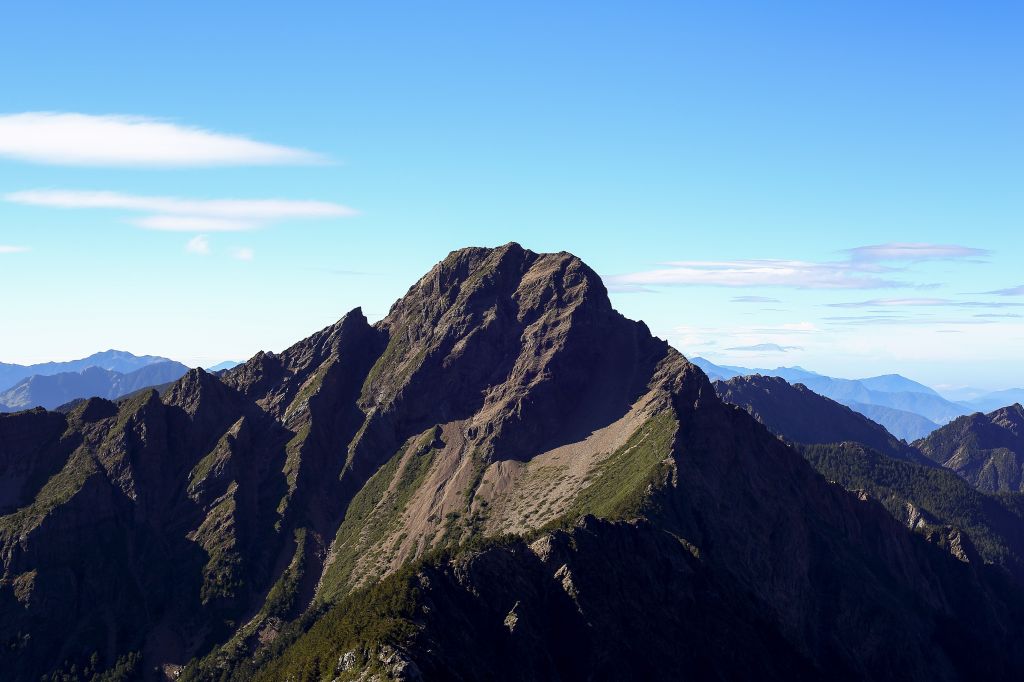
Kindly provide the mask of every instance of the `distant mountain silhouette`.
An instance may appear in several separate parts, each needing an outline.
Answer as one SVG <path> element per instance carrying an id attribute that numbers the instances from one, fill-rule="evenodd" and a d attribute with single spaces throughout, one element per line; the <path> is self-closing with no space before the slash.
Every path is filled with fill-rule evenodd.
<path id="1" fill-rule="evenodd" d="M 240 361 L 228 360 L 206 368 L 206 371 L 214 373 L 231 369 L 243 363 Z"/>
<path id="2" fill-rule="evenodd" d="M 986 412 L 990 412 L 999 408 L 1017 403 L 1024 403 L 1024 388 L 1015 388 L 988 393 L 966 401 L 961 401 L 961 403 L 973 411 Z"/>
<path id="3" fill-rule="evenodd" d="M 61 373 L 74 372 L 78 373 L 89 368 L 96 367 L 125 374 L 133 372 L 149 365 L 170 361 L 166 358 L 155 356 L 137 356 L 125 351 L 110 350 L 96 353 L 85 358 L 64 362 L 50 362 L 28 365 L 0 363 L 0 391 L 6 390 L 23 379 L 33 376 L 48 376 Z"/>
<path id="4" fill-rule="evenodd" d="M 0 411 L 16 411 L 40 406 L 51 410 L 74 400 L 92 397 L 115 399 L 147 387 L 158 386 L 178 379 L 190 369 L 183 364 L 172 361 L 165 361 L 147 365 L 130 373 L 122 373 L 91 366 L 81 372 L 66 372 L 50 375 L 37 375 L 24 379 L 0 394 Z"/>

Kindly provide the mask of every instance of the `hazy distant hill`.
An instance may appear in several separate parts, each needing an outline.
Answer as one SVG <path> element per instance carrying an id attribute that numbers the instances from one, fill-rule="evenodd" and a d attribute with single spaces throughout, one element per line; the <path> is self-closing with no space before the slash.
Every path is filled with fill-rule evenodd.
<path id="1" fill-rule="evenodd" d="M 727 379 L 737 376 L 756 374 L 781 377 L 792 383 L 802 383 L 815 392 L 855 409 L 862 405 L 873 405 L 911 413 L 936 424 L 943 424 L 970 411 L 969 407 L 944 399 L 933 389 L 899 375 L 886 375 L 855 380 L 830 377 L 812 372 L 799 367 L 781 367 L 773 369 L 721 366 L 699 357 L 692 360 L 712 378 Z M 885 411 L 874 411 L 870 416 L 895 434 L 908 440 L 921 435 L 921 430 L 928 425 L 920 420 L 910 421 L 902 414 Z"/>
<path id="2" fill-rule="evenodd" d="M 0 391 L 8 389 L 23 379 L 33 376 L 47 376 L 62 373 L 72 372 L 79 373 L 88 368 L 95 367 L 124 374 L 133 372 L 146 366 L 170 361 L 166 358 L 155 356 L 137 356 L 125 351 L 110 350 L 96 353 L 85 358 L 64 362 L 50 362 L 28 365 L 0 363 Z"/>
<path id="3" fill-rule="evenodd" d="M 939 427 L 935 422 L 915 413 L 879 405 L 851 402 L 848 406 L 872 420 L 884 426 L 890 433 L 909 442 L 919 439 L 927 435 Z"/>
<path id="4" fill-rule="evenodd" d="M 908 392 L 911 393 L 921 393 L 941 397 L 938 392 L 927 386 L 897 374 L 889 374 L 855 380 L 870 390 L 888 393 Z"/>
<path id="5" fill-rule="evenodd" d="M 210 367 L 206 368 L 206 371 L 215 373 L 217 372 L 229 370 L 243 363 L 242 362 L 233 360 L 229 360 L 217 364 Z"/>
<path id="6" fill-rule="evenodd" d="M 1024 403 L 1024 388 L 1015 388 L 985 394 L 967 401 L 961 403 L 976 411 L 985 412 L 990 412 L 999 408 L 1017 403 Z"/>
<path id="7" fill-rule="evenodd" d="M 0 394 L 0 411 L 15 411 L 40 406 L 51 410 L 79 398 L 100 397 L 110 399 L 115 399 L 143 388 L 164 384 L 176 380 L 185 374 L 189 368 L 172 360 L 148 365 L 129 373 L 122 373 L 95 367 L 88 368 L 81 372 L 66 372 L 50 375 L 37 375 L 24 379 Z"/>

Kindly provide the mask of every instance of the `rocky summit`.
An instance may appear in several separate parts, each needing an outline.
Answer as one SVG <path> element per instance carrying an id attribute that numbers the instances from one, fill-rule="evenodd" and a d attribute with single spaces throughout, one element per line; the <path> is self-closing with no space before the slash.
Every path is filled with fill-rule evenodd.
<path id="1" fill-rule="evenodd" d="M 94 397 L 60 413 L 40 409 L 0 416 L 0 671 L 10 680 L 509 680 L 740 679 L 1015 680 L 1024 672 L 1024 594 L 1015 571 L 979 555 L 965 536 L 920 531 L 875 498 L 828 479 L 743 409 L 722 401 L 703 372 L 641 324 L 617 314 L 597 273 L 570 253 L 540 254 L 512 245 L 455 251 L 427 273 L 373 326 L 359 310 L 279 354 L 265 353 L 216 376 L 194 369 L 161 392 L 146 390 L 115 402 Z M 862 433 L 925 473 L 906 447 L 869 422 L 844 416 L 846 433 Z M 1008 504 L 1001 508 L 1012 535 L 1020 513 Z"/>

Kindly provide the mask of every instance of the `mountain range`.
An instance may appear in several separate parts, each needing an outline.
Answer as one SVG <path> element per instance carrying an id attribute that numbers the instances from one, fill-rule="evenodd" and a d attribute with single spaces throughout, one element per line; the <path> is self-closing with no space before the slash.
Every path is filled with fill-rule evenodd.
<path id="1" fill-rule="evenodd" d="M 1024 387 L 992 392 L 969 388 L 953 390 L 942 393 L 930 387 L 897 374 L 891 374 L 859 379 L 844 379 L 826 376 L 800 367 L 752 368 L 716 364 L 704 358 L 696 357 L 691 360 L 699 366 L 714 380 L 757 374 L 781 377 L 792 383 L 801 383 L 814 391 L 844 404 L 885 426 L 893 434 L 908 441 L 919 439 L 959 416 L 980 412 L 989 412 L 998 408 L 1024 401 Z"/>
<path id="2" fill-rule="evenodd" d="M 263 353 L 217 376 L 195 368 L 163 390 L 143 390 L 116 401 L 93 397 L 59 412 L 38 409 L 0 416 L 0 667 L 11 680 L 474 680 L 750 679 L 925 680 L 1017 680 L 1024 670 L 1024 589 L 1019 570 L 1024 523 L 1018 496 L 990 496 L 869 421 L 806 388 L 754 378 L 723 387 L 640 323 L 616 313 L 595 271 L 569 253 L 540 254 L 510 245 L 454 251 L 413 285 L 382 320 L 371 326 L 359 309 L 279 354 Z"/>
<path id="3" fill-rule="evenodd" d="M 964 405 L 972 408 L 972 411 L 988 413 L 997 409 L 1003 407 L 1017 403 L 1024 403 L 1024 389 L 1016 388 L 996 392 L 988 393 L 982 395 L 963 402 Z"/>
<path id="4" fill-rule="evenodd" d="M 955 418 L 973 411 L 965 405 L 947 400 L 927 386 L 898 375 L 885 375 L 856 380 L 836 378 L 818 374 L 799 367 L 780 367 L 773 369 L 756 369 L 718 365 L 699 357 L 692 360 L 713 379 L 728 379 L 738 376 L 759 374 L 780 377 L 792 383 L 801 383 L 815 392 L 847 405 L 884 425 L 890 432 L 908 441 L 917 439 Z"/>
<path id="5" fill-rule="evenodd" d="M 727 381 L 714 381 L 716 392 L 722 400 L 741 407 L 774 433 L 792 442 L 809 445 L 848 442 L 860 443 L 892 458 L 931 466 L 933 462 L 915 449 L 892 435 L 885 428 L 849 407 L 813 392 L 802 384 L 791 384 L 780 377 L 757 375 L 737 376 Z"/>
<path id="6" fill-rule="evenodd" d="M 64 372 L 48 375 L 34 375 L 20 381 L 6 391 L 0 392 L 0 412 L 10 412 L 39 406 L 49 409 L 55 409 L 74 400 L 95 397 L 115 399 L 147 387 L 162 385 L 177 380 L 190 369 L 183 364 L 172 361 L 150 363 L 128 374 L 93 366 L 78 372 Z"/>
<path id="7" fill-rule="evenodd" d="M 79 373 L 90 368 L 98 368 L 125 374 L 134 372 L 148 365 L 170 361 L 166 358 L 155 356 L 137 356 L 124 351 L 109 350 L 96 353 L 81 359 L 64 362 L 50 362 L 28 365 L 0 363 L 0 390 L 6 390 L 24 379 L 34 376 L 48 376 L 63 373 Z"/>

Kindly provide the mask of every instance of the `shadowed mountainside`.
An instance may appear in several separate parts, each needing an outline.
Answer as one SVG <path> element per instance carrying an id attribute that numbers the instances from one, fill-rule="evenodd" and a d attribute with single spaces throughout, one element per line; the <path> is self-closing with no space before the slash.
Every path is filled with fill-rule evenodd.
<path id="1" fill-rule="evenodd" d="M 1024 496 L 988 496 L 974 489 L 954 472 L 938 466 L 913 447 L 895 439 L 882 428 L 851 409 L 813 392 L 801 384 L 791 385 L 780 378 L 754 375 L 713 382 L 720 399 L 742 408 L 777 435 L 794 444 L 818 472 L 852 492 L 878 500 L 901 523 L 957 553 L 960 559 L 999 564 L 1024 579 L 1024 518 L 1019 511 Z"/>
<path id="2" fill-rule="evenodd" d="M 814 392 L 802 384 L 793 385 L 778 377 L 751 375 L 713 382 L 715 389 L 720 398 L 745 410 L 774 433 L 793 443 L 810 444 L 824 444 L 848 441 L 861 443 L 890 457 L 920 464 L 932 465 L 931 461 L 911 447 L 893 436 L 883 427 L 848 407 Z"/>

